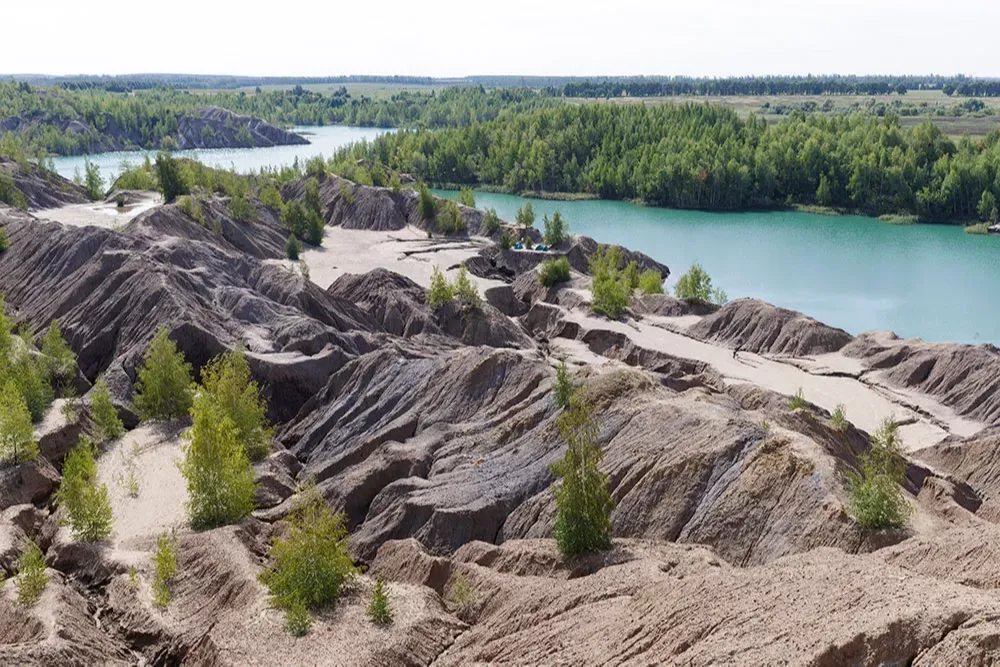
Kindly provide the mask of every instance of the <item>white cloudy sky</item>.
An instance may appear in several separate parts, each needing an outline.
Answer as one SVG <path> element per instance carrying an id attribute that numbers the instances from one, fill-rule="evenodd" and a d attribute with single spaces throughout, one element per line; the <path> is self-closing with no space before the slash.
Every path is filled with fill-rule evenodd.
<path id="1" fill-rule="evenodd" d="M 191 0 L 142 1 L 132 0 L 2 0 L 0 23 L 6 27 L 0 57 L 0 73 L 107 73 L 164 72 L 276 75 L 398 74 L 446 77 L 474 74 L 550 74 L 573 75 L 679 74 L 712 76 L 793 73 L 928 73 L 1000 76 L 1000 49 L 994 35 L 1000 23 L 1000 1 L 988 0 L 629 0 L 602 2 L 590 0 L 473 0 L 377 1 L 301 0 L 294 2 Z"/>

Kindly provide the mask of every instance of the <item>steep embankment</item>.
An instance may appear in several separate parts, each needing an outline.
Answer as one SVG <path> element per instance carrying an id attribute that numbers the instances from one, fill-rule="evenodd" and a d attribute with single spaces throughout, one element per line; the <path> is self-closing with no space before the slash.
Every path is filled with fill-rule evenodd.
<path id="1" fill-rule="evenodd" d="M 8 204 L 34 210 L 56 207 L 85 202 L 87 198 L 82 188 L 57 174 L 45 171 L 27 162 L 19 162 L 0 155 L 0 178 L 9 177 L 10 182 L 20 195 L 13 192 L 7 193 Z M 0 199 L 0 206 L 5 203 Z"/>
<path id="2" fill-rule="evenodd" d="M 173 116 L 177 129 L 170 135 L 178 149 L 204 149 L 309 144 L 305 138 L 254 117 L 236 114 L 231 111 L 217 107 L 202 107 L 190 113 L 178 113 Z M 111 117 L 106 117 L 104 127 L 97 127 L 85 121 L 82 117 L 68 116 L 56 116 L 43 112 L 32 112 L 0 119 L 0 132 L 12 132 L 28 135 L 50 128 L 66 134 L 84 137 L 92 153 L 159 147 L 148 142 L 152 127 L 122 127 Z"/>

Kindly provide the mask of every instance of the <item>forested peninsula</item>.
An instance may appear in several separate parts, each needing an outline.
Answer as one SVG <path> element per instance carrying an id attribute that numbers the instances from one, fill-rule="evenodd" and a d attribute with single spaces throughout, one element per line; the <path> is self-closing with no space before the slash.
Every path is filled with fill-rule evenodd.
<path id="1" fill-rule="evenodd" d="M 994 131 L 978 142 L 965 138 L 955 143 L 929 121 L 908 130 L 900 127 L 898 117 L 861 114 L 830 116 L 797 112 L 772 126 L 751 114 L 744 120 L 732 110 L 718 106 L 690 103 L 658 106 L 589 104 L 502 115 L 494 121 L 453 129 L 402 131 L 344 149 L 334 160 L 345 165 L 363 158 L 376 161 L 432 183 L 491 186 L 504 191 L 591 193 L 607 199 L 637 200 L 655 206 L 725 211 L 780 207 L 796 204 L 838 208 L 871 215 L 906 214 L 937 222 L 995 219 L 1000 188 L 1000 132 Z"/>

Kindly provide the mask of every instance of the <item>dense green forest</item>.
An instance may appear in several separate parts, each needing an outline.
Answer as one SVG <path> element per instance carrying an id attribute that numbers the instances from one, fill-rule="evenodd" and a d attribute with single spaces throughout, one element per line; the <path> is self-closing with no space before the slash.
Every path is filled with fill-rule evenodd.
<path id="1" fill-rule="evenodd" d="M 510 191 L 587 192 L 611 199 L 637 199 L 653 205 L 710 210 L 739 210 L 801 204 L 837 207 L 873 215 L 911 213 L 933 221 L 964 220 L 996 217 L 994 201 L 1000 193 L 1000 132 L 995 131 L 978 143 L 965 139 L 956 144 L 929 122 L 908 130 L 901 129 L 896 116 L 879 118 L 866 114 L 831 116 L 795 113 L 772 127 L 752 115 L 744 120 L 728 108 L 698 104 L 650 106 L 634 105 L 572 105 L 499 116 L 495 121 L 448 129 L 400 131 L 344 149 L 333 161 L 345 166 L 365 157 L 433 183 L 484 184 Z"/>
<path id="2" fill-rule="evenodd" d="M 561 102 L 527 89 L 500 89 L 488 91 L 480 87 L 454 88 L 435 93 L 400 92 L 386 99 L 351 96 L 344 87 L 329 94 L 310 92 L 297 85 L 294 89 L 252 93 L 227 91 L 198 93 L 162 88 L 138 91 L 130 94 L 108 92 L 98 88 L 71 90 L 60 87 L 41 88 L 14 81 L 0 84 L 0 132 L 10 132 L 35 153 L 78 154 L 92 152 L 104 135 L 123 133 L 139 137 L 138 148 L 157 148 L 177 132 L 179 116 L 205 106 L 217 106 L 286 126 L 295 124 L 314 125 L 342 124 L 382 127 L 456 127 L 495 119 L 502 111 L 519 112 L 556 105 Z"/>

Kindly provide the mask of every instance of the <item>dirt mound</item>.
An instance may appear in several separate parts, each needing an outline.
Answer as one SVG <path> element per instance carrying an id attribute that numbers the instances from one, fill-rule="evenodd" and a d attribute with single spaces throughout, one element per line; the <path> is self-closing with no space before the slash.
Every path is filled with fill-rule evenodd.
<path id="1" fill-rule="evenodd" d="M 179 114 L 177 120 L 177 130 L 175 137 L 179 149 L 202 149 L 248 147 L 268 147 L 282 145 L 304 145 L 310 143 L 306 138 L 280 128 L 258 118 L 236 114 L 226 109 L 211 106 L 200 108 L 189 114 Z"/>
<path id="2" fill-rule="evenodd" d="M 110 365 L 120 365 L 129 377 L 158 326 L 166 326 L 196 369 L 240 340 L 254 356 L 271 392 L 273 416 L 286 419 L 292 416 L 306 397 L 323 386 L 303 363 L 318 356 L 328 375 L 346 359 L 372 348 L 370 333 L 380 327 L 352 303 L 329 295 L 315 285 L 252 256 L 236 234 L 251 238 L 262 255 L 277 245 L 276 231 L 264 222 L 251 225 L 231 222 L 222 226 L 223 235 L 218 237 L 171 206 L 152 210 L 133 221 L 124 234 L 101 228 L 72 228 L 19 216 L 4 216 L 2 221 L 12 244 L 0 257 L 0 287 L 19 319 L 38 331 L 58 316 L 68 341 L 77 353 L 81 370 L 91 380 Z M 279 378 L 284 388 L 273 392 Z"/>
<path id="3" fill-rule="evenodd" d="M 688 331 L 693 337 L 756 353 L 804 356 L 838 351 L 853 339 L 851 335 L 840 329 L 830 327 L 795 311 L 779 308 L 755 299 L 739 299 L 730 303 L 690 327 Z"/>
<path id="4" fill-rule="evenodd" d="M 9 175 L 13 180 L 14 185 L 24 196 L 27 207 L 31 210 L 37 210 L 56 207 L 70 204 L 87 202 L 87 197 L 81 187 L 55 173 L 43 170 L 34 165 L 26 163 L 20 163 L 0 155 L 0 172 Z"/>
<path id="5" fill-rule="evenodd" d="M 638 315 L 653 315 L 669 317 L 692 315 L 704 316 L 713 314 L 720 309 L 717 305 L 698 302 L 686 301 L 664 294 L 644 294 L 632 298 L 631 309 Z"/>
<path id="6" fill-rule="evenodd" d="M 1000 424 L 1000 350 L 991 345 L 975 346 L 951 343 L 928 343 L 918 339 L 904 340 L 885 332 L 869 332 L 861 335 L 843 349 L 844 355 L 861 359 L 869 369 L 879 371 L 877 378 L 891 385 L 921 392 L 936 398 L 959 414 L 991 424 Z"/>
<path id="7" fill-rule="evenodd" d="M 430 585 L 443 594 L 456 613 L 463 613 L 473 623 L 435 663 L 444 665 L 507 664 L 514 655 L 518 664 L 548 664 L 556 646 L 559 664 L 677 664 L 692 665 L 797 663 L 819 665 L 864 664 L 986 664 L 1000 640 L 995 621 L 1000 617 L 1000 603 L 993 595 L 888 565 L 876 556 L 852 557 L 833 549 L 820 549 L 747 570 L 728 567 L 705 548 L 626 541 L 618 542 L 604 563 L 568 579 L 551 542 L 517 541 L 494 547 L 470 545 L 449 559 L 431 559 L 413 543 L 386 543 L 372 567 L 383 576 Z M 456 581 L 462 581 L 464 605 L 455 600 Z"/>

